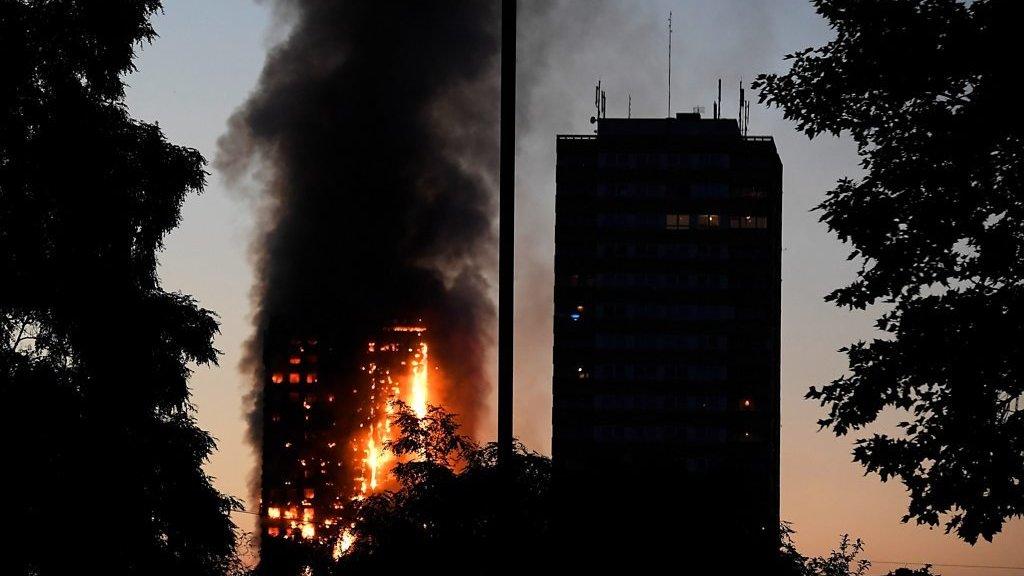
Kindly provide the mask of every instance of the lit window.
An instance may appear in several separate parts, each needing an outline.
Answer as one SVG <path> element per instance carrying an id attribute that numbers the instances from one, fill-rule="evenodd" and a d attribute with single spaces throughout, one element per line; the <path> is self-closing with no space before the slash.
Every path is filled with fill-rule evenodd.
<path id="1" fill-rule="evenodd" d="M 283 374 L 279 373 L 274 373 L 271 377 L 272 382 L 275 384 L 279 384 L 283 382 L 284 378 Z"/>
<path id="2" fill-rule="evenodd" d="M 304 498 L 308 500 L 314 499 L 315 493 L 314 489 L 310 488 L 306 488 L 305 490 L 304 488 Z"/>
<path id="3" fill-rule="evenodd" d="M 268 517 L 272 519 L 277 519 L 281 517 L 281 512 L 280 508 L 276 507 L 269 507 L 267 511 Z"/>
<path id="4" fill-rule="evenodd" d="M 314 384 L 318 382 L 318 378 L 316 373 L 308 373 L 306 376 L 306 383 L 309 384 Z"/>
<path id="5" fill-rule="evenodd" d="M 278 537 L 280 533 L 280 529 L 277 527 L 269 527 L 267 531 L 268 536 L 273 537 Z"/>
<path id="6" fill-rule="evenodd" d="M 300 373 L 296 373 L 292 372 L 294 373 L 289 373 L 289 375 L 288 379 L 290 384 L 296 384 L 300 383 L 301 379 Z"/>
<path id="7" fill-rule="evenodd" d="M 690 228 L 690 216 L 687 214 L 670 214 L 666 216 L 666 229 L 671 230 L 684 230 Z"/>
<path id="8" fill-rule="evenodd" d="M 314 518 L 314 509 L 310 507 L 303 508 L 303 522 L 311 522 Z"/>
<path id="9" fill-rule="evenodd" d="M 763 216 L 756 216 L 747 215 L 743 216 L 732 216 L 730 219 L 730 228 L 755 229 L 763 229 L 767 228 L 767 218 Z"/>
<path id="10" fill-rule="evenodd" d="M 293 365 L 297 365 L 301 364 L 301 357 L 297 355 L 294 355 L 289 358 L 289 364 Z"/>
<path id="11" fill-rule="evenodd" d="M 702 214 L 698 215 L 697 224 L 697 228 L 718 228 L 720 225 L 720 216 L 716 214 Z"/>
<path id="12" fill-rule="evenodd" d="M 301 535 L 303 539 L 313 539 L 315 536 L 315 527 L 311 524 L 307 523 L 302 525 L 301 531 Z"/>
<path id="13" fill-rule="evenodd" d="M 291 507 L 284 511 L 284 519 L 296 519 L 298 516 L 298 511 L 297 507 Z"/>

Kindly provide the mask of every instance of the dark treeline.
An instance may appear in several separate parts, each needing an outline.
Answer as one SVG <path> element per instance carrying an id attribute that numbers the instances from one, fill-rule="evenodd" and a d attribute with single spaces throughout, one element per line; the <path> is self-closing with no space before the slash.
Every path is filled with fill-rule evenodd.
<path id="1" fill-rule="evenodd" d="M 5 492 L 2 573 L 45 576 L 70 574 L 223 575 L 236 568 L 235 530 L 228 513 L 237 503 L 214 488 L 202 467 L 215 445 L 211 436 L 196 425 L 188 387 L 189 363 L 215 363 L 216 318 L 186 294 L 163 291 L 156 273 L 157 254 L 167 233 L 178 224 L 182 201 L 205 186 L 204 159 L 195 150 L 169 144 L 157 126 L 131 119 L 124 103 L 124 75 L 132 69 L 136 49 L 156 37 L 149 18 L 162 7 L 158 0 L 72 0 L 42 1 L 0 0 L 0 237 L 0 395 L 7 412 L 0 425 L 5 457 Z"/>

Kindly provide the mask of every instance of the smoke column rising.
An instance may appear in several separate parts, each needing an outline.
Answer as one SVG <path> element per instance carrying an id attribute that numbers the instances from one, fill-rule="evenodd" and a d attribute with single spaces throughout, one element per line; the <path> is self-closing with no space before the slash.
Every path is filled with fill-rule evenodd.
<path id="1" fill-rule="evenodd" d="M 271 50 L 255 91 L 230 119 L 228 132 L 220 139 L 217 167 L 235 188 L 252 178 L 262 217 L 252 249 L 255 271 L 253 333 L 242 368 L 253 375 L 249 436 L 259 448 L 263 344 L 275 338 L 314 335 L 330 343 L 338 364 L 351 366 L 354 379 L 367 337 L 394 320 L 423 319 L 427 324 L 432 357 L 444 368 L 447 392 L 430 400 L 457 411 L 470 432 L 493 380 L 494 305 L 491 286 L 496 267 L 494 219 L 496 205 L 499 20 L 497 2 L 397 0 L 385 2 L 304 0 L 274 0 L 275 15 L 291 25 L 289 36 Z"/>

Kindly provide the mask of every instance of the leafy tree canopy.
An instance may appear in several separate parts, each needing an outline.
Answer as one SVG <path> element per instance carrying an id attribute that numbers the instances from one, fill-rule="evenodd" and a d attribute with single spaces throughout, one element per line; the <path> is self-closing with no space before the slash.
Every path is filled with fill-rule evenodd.
<path id="1" fill-rule="evenodd" d="M 204 158 L 195 150 L 168 143 L 158 126 L 131 119 L 124 103 L 124 75 L 132 70 L 136 48 L 156 37 L 149 18 L 161 7 L 159 0 L 0 0 L 0 239 L 0 396 L 12 414 L 0 425 L 8 462 L 12 465 L 6 513 L 19 527 L 5 547 L 5 573 L 42 575 L 80 573 L 127 574 L 222 574 L 235 567 L 235 533 L 228 514 L 237 502 L 216 491 L 201 467 L 215 447 L 212 437 L 196 425 L 188 385 L 190 365 L 215 363 L 216 318 L 187 295 L 163 291 L 157 277 L 157 255 L 167 234 L 177 225 L 184 197 L 204 188 Z"/>
<path id="2" fill-rule="evenodd" d="M 864 430 L 889 408 L 908 415 L 897 433 L 879 433 L 857 440 L 854 459 L 884 480 L 897 477 L 909 490 L 910 502 L 905 521 L 944 526 L 969 543 L 992 538 L 1007 520 L 1024 513 L 1024 306 L 1024 136 L 1020 115 L 1015 113 L 1017 69 L 1002 58 L 1017 53 L 1023 3 L 1011 0 L 812 0 L 835 33 L 832 42 L 789 55 L 789 72 L 759 76 L 760 101 L 779 107 L 807 136 L 849 134 L 857 144 L 864 175 L 840 180 L 817 209 L 830 230 L 853 248 L 850 257 L 862 263 L 856 280 L 826 296 L 837 305 L 861 310 L 878 303 L 884 311 L 876 323 L 883 336 L 843 348 L 850 361 L 849 374 L 807 394 L 829 409 L 820 424 L 841 435 Z"/>
<path id="3" fill-rule="evenodd" d="M 550 459 L 529 451 L 518 442 L 509 469 L 511 473 L 506 483 L 497 466 L 498 447 L 494 442 L 480 446 L 458 433 L 459 427 L 455 416 L 437 407 L 431 407 L 421 420 L 407 406 L 398 402 L 395 423 L 402 432 L 390 448 L 401 462 L 393 469 L 400 489 L 374 495 L 361 502 L 353 529 L 354 543 L 337 565 L 337 574 L 363 574 L 398 573 L 406 569 L 424 573 L 478 574 L 499 557 L 511 562 L 498 572 L 514 571 L 513 565 L 530 566 L 547 557 L 550 531 L 549 516 Z M 507 534 L 514 534 L 514 547 L 523 553 L 509 560 Z"/>

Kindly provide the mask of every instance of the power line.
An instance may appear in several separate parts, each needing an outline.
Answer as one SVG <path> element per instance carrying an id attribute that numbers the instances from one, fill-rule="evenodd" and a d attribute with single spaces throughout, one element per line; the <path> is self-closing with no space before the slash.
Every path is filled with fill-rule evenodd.
<path id="1" fill-rule="evenodd" d="M 929 565 L 938 568 L 963 568 L 986 569 L 1013 570 L 1024 570 L 1024 566 L 979 565 L 967 564 L 948 564 L 924 562 L 895 561 L 867 560 L 873 564 L 893 565 L 908 566 L 912 565 L 921 566 Z"/>

